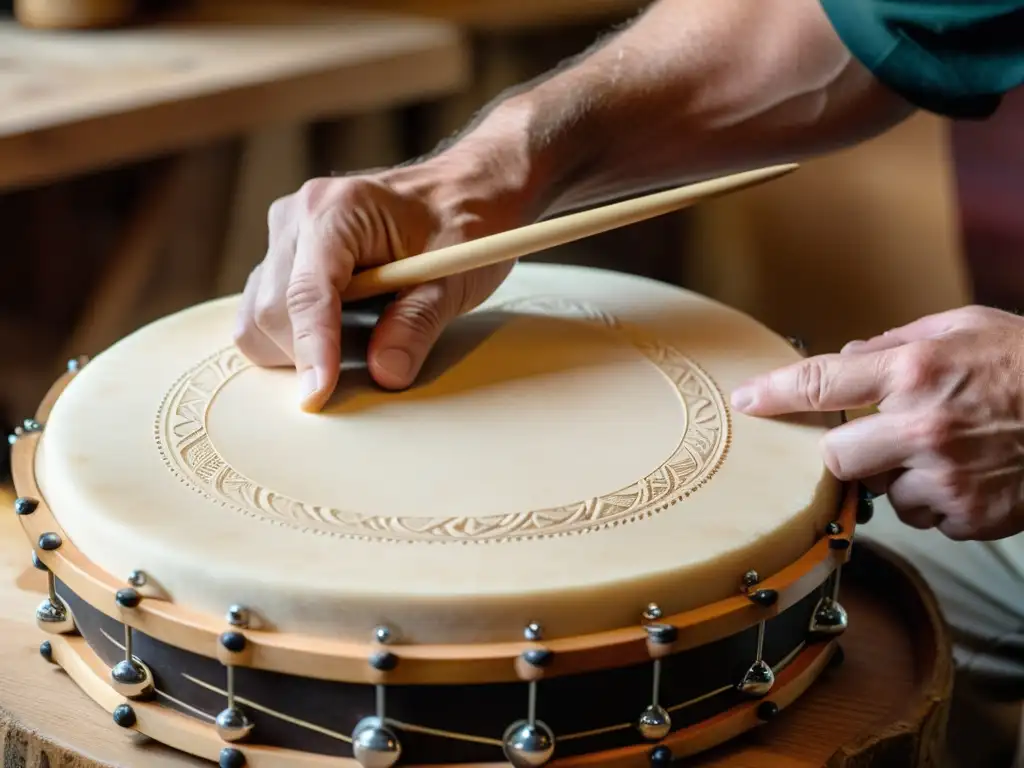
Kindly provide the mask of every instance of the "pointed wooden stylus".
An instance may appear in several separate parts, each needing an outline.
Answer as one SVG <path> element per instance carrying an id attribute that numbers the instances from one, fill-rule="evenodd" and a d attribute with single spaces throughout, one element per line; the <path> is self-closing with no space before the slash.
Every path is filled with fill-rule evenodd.
<path id="1" fill-rule="evenodd" d="M 560 217 L 402 259 L 357 273 L 341 296 L 343 301 L 364 299 L 489 265 L 533 254 L 553 247 L 688 207 L 702 201 L 778 178 L 796 169 L 798 164 L 786 164 L 742 172 L 647 195 Z"/>

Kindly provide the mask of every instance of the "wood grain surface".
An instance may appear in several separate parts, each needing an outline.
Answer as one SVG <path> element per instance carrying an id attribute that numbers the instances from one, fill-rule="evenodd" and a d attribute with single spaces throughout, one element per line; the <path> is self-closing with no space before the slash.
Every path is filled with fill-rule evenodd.
<path id="1" fill-rule="evenodd" d="M 858 546 L 844 576 L 843 600 L 851 616 L 851 627 L 843 638 L 845 663 L 822 676 L 810 692 L 775 721 L 727 745 L 687 761 L 686 765 L 708 768 L 936 768 L 940 766 L 952 677 L 949 640 L 933 599 L 917 575 L 894 556 Z M 0 643 L 0 743 L 5 765 L 29 768 L 90 768 L 145 765 L 163 768 L 209 765 L 113 727 L 109 716 L 77 689 L 61 670 L 43 662 L 36 650 L 43 637 L 34 624 L 34 610 L 45 590 L 45 574 L 30 567 L 30 548 L 11 510 L 13 494 L 0 488 Z"/>
<path id="2" fill-rule="evenodd" d="M 115 30 L 49 32 L 23 28 L 14 21 L 0 23 L 0 188 L 34 184 L 247 133 L 267 125 L 309 121 L 381 109 L 455 92 L 468 80 L 469 58 L 457 27 L 444 21 L 337 9 L 295 9 L 280 5 L 244 7 L 230 5 L 203 7 L 153 26 L 120 28 Z"/>

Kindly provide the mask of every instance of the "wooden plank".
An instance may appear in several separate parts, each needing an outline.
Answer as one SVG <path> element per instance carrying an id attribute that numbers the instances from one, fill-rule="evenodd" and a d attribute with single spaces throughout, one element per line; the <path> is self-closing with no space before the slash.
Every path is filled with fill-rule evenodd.
<path id="1" fill-rule="evenodd" d="M 48 182 L 60 177 L 163 154 L 275 124 L 304 122 L 381 109 L 451 93 L 466 84 L 469 70 L 467 51 L 457 27 L 442 21 L 352 11 L 260 6 L 241 8 L 229 3 L 146 27 L 87 32 L 73 31 L 56 33 L 26 29 L 13 22 L 0 24 L 0 188 Z"/>

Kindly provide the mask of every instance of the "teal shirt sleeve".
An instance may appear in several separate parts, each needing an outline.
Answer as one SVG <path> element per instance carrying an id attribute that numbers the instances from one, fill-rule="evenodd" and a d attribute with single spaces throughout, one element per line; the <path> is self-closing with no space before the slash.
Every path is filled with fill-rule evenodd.
<path id="1" fill-rule="evenodd" d="M 983 119 L 995 112 L 1006 93 L 1024 83 L 1024 0 L 820 0 L 838 36 L 854 56 L 884 84 L 918 108 L 955 119 Z"/>

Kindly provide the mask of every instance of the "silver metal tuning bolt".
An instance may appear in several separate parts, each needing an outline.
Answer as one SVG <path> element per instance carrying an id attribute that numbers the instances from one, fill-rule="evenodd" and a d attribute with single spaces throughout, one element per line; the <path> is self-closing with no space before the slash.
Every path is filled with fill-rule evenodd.
<path id="1" fill-rule="evenodd" d="M 515 768 L 539 768 L 549 762 L 554 752 L 555 742 L 553 731 L 543 722 L 516 721 L 506 730 L 503 740 L 503 751 L 507 760 Z"/>
<path id="2" fill-rule="evenodd" d="M 811 618 L 809 630 L 812 635 L 835 637 L 842 634 L 848 628 L 848 614 L 838 600 L 841 571 L 841 566 L 837 566 L 830 579 L 823 587 L 823 591 L 831 587 L 830 591 L 825 591 L 822 597 L 817 604 Z"/>
<path id="3" fill-rule="evenodd" d="M 146 665 L 136 658 L 133 652 L 133 629 L 126 619 L 123 621 L 125 658 L 114 666 L 110 672 L 112 687 L 119 693 L 129 699 L 138 699 L 149 698 L 155 692 L 152 674 Z M 134 586 L 118 590 L 114 598 L 123 611 L 133 611 L 140 603 L 142 599 Z M 129 578 L 129 584 L 137 573 L 133 571 Z"/>
<path id="4" fill-rule="evenodd" d="M 643 738 L 650 741 L 661 741 L 671 730 L 671 718 L 668 712 L 661 705 L 653 704 L 646 708 L 639 718 L 637 725 L 639 731 Z"/>
<path id="5" fill-rule="evenodd" d="M 36 609 L 36 622 L 40 629 L 50 634 L 67 634 L 76 631 L 76 627 L 73 616 L 65 603 L 57 594 L 55 588 L 55 576 L 51 570 L 47 570 L 48 597 Z"/>
<path id="6" fill-rule="evenodd" d="M 760 578 L 758 572 L 752 569 L 745 572 L 741 580 L 741 590 L 745 592 L 749 590 L 760 582 Z"/>
<path id="7" fill-rule="evenodd" d="M 132 633 L 131 628 L 126 626 L 125 637 L 125 659 L 117 663 L 111 670 L 110 674 L 113 688 L 119 693 L 129 699 L 141 699 L 148 698 L 154 693 L 153 678 L 147 667 L 133 655 L 132 646 Z"/>
<path id="8" fill-rule="evenodd" d="M 663 658 L 670 654 L 672 646 L 678 638 L 678 630 L 674 625 L 648 623 L 644 626 L 647 634 L 647 649 L 653 661 L 651 702 L 643 711 L 637 721 L 637 728 L 643 738 L 649 741 L 659 741 L 670 733 L 672 726 L 671 716 L 665 708 L 660 705 L 660 690 Z M 645 621 L 647 617 L 646 611 L 644 617 Z"/>
<path id="9" fill-rule="evenodd" d="M 240 741 L 248 737 L 255 726 L 236 702 L 236 693 L 235 666 L 231 663 L 232 657 L 229 655 L 243 652 L 247 645 L 247 638 L 240 632 L 232 629 L 220 634 L 219 641 L 223 649 L 228 655 L 224 662 L 226 674 L 226 690 L 227 706 L 216 717 L 215 723 L 218 734 L 225 741 L 231 743 Z"/>
<path id="10" fill-rule="evenodd" d="M 124 640 L 125 658 L 114 666 L 110 672 L 112 687 L 119 693 L 127 698 L 134 699 L 140 699 L 149 698 L 154 692 L 153 678 L 147 666 L 135 657 L 133 651 L 133 629 L 126 623 L 124 627 Z"/>
<path id="11" fill-rule="evenodd" d="M 526 719 L 513 722 L 506 730 L 503 739 L 503 750 L 506 758 L 514 768 L 538 768 L 546 764 L 552 757 L 555 747 L 555 739 L 552 730 L 543 722 L 537 719 L 537 699 L 538 677 L 531 677 L 528 681 L 528 703 Z M 539 642 L 542 637 L 542 629 L 537 623 L 531 623 L 524 630 L 524 638 L 531 642 Z"/>
<path id="12" fill-rule="evenodd" d="M 226 614 L 226 619 L 228 624 L 234 627 L 243 628 L 247 628 L 250 623 L 250 613 L 247 608 L 241 605 L 236 604 L 230 606 Z"/>
<path id="13" fill-rule="evenodd" d="M 363 719 L 356 725 L 352 735 L 352 749 L 355 760 L 364 768 L 391 768 L 400 759 L 402 750 L 401 745 L 394 731 L 387 726 L 383 718 L 375 717 L 368 717 Z"/>
<path id="14" fill-rule="evenodd" d="M 376 710 L 375 715 L 363 718 L 356 726 L 352 733 L 352 746 L 354 759 L 364 768 L 390 768 L 401 758 L 402 748 L 396 732 L 388 723 L 386 715 L 386 685 L 378 682 L 375 686 Z M 398 662 L 397 656 L 388 650 L 372 654 L 369 664 L 380 672 L 386 672 L 394 669 Z M 384 645 L 391 641 L 392 635 L 391 629 L 384 625 L 374 628 L 374 638 L 379 644 Z"/>
<path id="15" fill-rule="evenodd" d="M 755 697 L 762 697 L 768 694 L 774 685 L 775 678 L 773 670 L 763 659 L 763 648 L 766 629 L 766 623 L 763 619 L 758 625 L 756 653 L 754 662 L 744 675 L 737 687 L 743 693 Z"/>
<path id="16" fill-rule="evenodd" d="M 240 741 L 247 737 L 253 729 L 253 724 L 247 717 L 243 711 L 235 705 L 234 696 L 234 667 L 228 666 L 228 706 L 216 716 L 216 727 L 219 735 L 224 741 L 232 743 Z"/>

